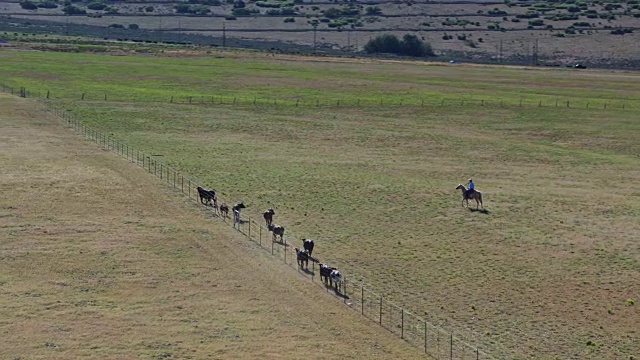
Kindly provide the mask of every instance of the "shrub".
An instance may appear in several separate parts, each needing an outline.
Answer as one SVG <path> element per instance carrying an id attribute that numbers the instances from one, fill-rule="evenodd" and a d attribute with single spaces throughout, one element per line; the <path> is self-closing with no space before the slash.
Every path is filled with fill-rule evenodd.
<path id="1" fill-rule="evenodd" d="M 20 6 L 24 9 L 29 10 L 36 10 L 38 7 L 36 3 L 29 0 L 24 0 L 20 2 Z"/>
<path id="2" fill-rule="evenodd" d="M 246 7 L 246 3 L 245 2 L 241 0 L 236 0 L 233 5 L 234 9 L 237 8 L 244 8 Z"/>
<path id="3" fill-rule="evenodd" d="M 366 8 L 366 15 L 380 15 L 382 14 L 382 10 L 377 6 L 371 6 Z"/>
<path id="4" fill-rule="evenodd" d="M 284 19 L 284 23 L 291 23 L 295 22 L 295 18 L 291 17 L 288 17 Z"/>
<path id="5" fill-rule="evenodd" d="M 153 12 L 155 10 L 153 6 L 149 6 L 145 7 L 145 12 Z"/>
<path id="6" fill-rule="evenodd" d="M 47 0 L 40 2 L 36 5 L 40 8 L 56 9 L 58 6 L 54 1 L 50 0 Z"/>
<path id="7" fill-rule="evenodd" d="M 139 25 L 135 24 L 130 24 L 129 23 L 128 28 L 132 30 L 137 30 L 139 29 Z"/>
<path id="8" fill-rule="evenodd" d="M 528 22 L 529 26 L 542 26 L 544 25 L 544 21 L 541 19 L 537 19 L 535 20 L 531 20 Z"/>
<path id="9" fill-rule="evenodd" d="M 62 11 L 67 15 L 84 15 L 86 14 L 86 10 L 83 9 L 75 6 L 73 5 L 68 5 L 64 7 L 63 7 Z"/>
<path id="10" fill-rule="evenodd" d="M 87 8 L 93 10 L 104 10 L 107 6 L 108 5 L 102 2 L 94 1 L 96 2 L 92 2 L 87 5 Z"/>
<path id="11" fill-rule="evenodd" d="M 125 25 L 117 24 L 113 23 L 115 24 L 111 24 L 107 27 L 112 28 L 117 28 L 122 29 L 126 28 L 123 26 Z"/>
<path id="12" fill-rule="evenodd" d="M 235 16 L 246 16 L 251 15 L 251 11 L 245 8 L 235 8 L 232 10 L 232 14 Z"/>

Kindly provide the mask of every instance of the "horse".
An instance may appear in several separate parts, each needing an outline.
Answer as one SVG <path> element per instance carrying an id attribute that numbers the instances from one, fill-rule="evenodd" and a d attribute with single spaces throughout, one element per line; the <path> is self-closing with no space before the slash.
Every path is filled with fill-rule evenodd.
<path id="1" fill-rule="evenodd" d="M 482 200 L 482 193 L 474 189 L 471 193 L 464 185 L 460 184 L 456 187 L 456 190 L 460 189 L 462 193 L 462 197 L 463 197 L 461 206 L 462 205 L 464 208 L 464 204 L 466 200 L 467 208 L 469 207 L 468 201 L 469 203 L 469 199 L 472 199 L 476 201 L 476 209 L 477 209 L 479 205 L 483 207 Z"/>
<path id="2" fill-rule="evenodd" d="M 306 250 L 302 250 L 296 247 L 295 249 L 297 257 L 297 262 L 301 270 L 302 268 L 303 262 L 305 265 L 305 269 L 309 269 L 308 268 L 309 255 Z"/>
<path id="3" fill-rule="evenodd" d="M 217 200 L 215 191 L 216 190 L 203 188 L 199 186 L 198 185 L 197 189 L 201 203 L 205 205 L 213 204 L 215 208 L 216 206 L 217 208 Z"/>
<path id="4" fill-rule="evenodd" d="M 227 204 L 226 203 L 222 203 L 219 208 L 221 216 L 222 216 L 223 214 L 226 219 L 228 216 L 229 208 Z"/>
<path id="5" fill-rule="evenodd" d="M 311 256 L 314 248 L 314 243 L 312 239 L 304 239 L 303 237 L 303 245 L 304 249 L 308 252 L 309 256 Z"/>
<path id="6" fill-rule="evenodd" d="M 285 228 L 276 224 L 272 224 L 268 226 L 268 230 L 272 232 L 273 234 L 273 241 L 276 241 L 276 237 L 279 236 L 280 236 L 280 241 L 283 242 L 283 237 L 285 230 Z"/>
<path id="7" fill-rule="evenodd" d="M 263 214 L 266 224 L 267 227 L 272 224 L 273 217 L 275 214 L 274 210 L 272 208 L 268 208 Z"/>

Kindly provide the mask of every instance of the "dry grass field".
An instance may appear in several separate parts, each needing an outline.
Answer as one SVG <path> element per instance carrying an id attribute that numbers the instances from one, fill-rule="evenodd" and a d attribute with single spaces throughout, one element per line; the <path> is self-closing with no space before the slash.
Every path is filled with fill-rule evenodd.
<path id="1" fill-rule="evenodd" d="M 0 94 L 0 280 L 0 359 L 128 359 L 137 358 L 206 359 L 310 358 L 325 359 L 363 359 L 416 358 L 420 356 L 415 349 L 345 306 L 337 299 L 311 283 L 235 234 L 219 220 L 211 219 L 181 195 L 172 192 L 143 170 L 82 140 L 27 100 Z"/>

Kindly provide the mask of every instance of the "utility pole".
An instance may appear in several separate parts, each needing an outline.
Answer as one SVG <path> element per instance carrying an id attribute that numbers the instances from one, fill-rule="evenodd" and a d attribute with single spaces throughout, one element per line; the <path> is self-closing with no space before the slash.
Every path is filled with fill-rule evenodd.
<path id="1" fill-rule="evenodd" d="M 317 38 L 316 33 L 318 24 L 317 23 L 313 23 L 313 29 L 314 27 L 313 34 L 313 51 L 315 54 L 316 50 L 316 40 Z"/>
<path id="2" fill-rule="evenodd" d="M 223 48 L 226 47 L 226 22 L 223 22 L 222 33 L 222 46 Z"/>

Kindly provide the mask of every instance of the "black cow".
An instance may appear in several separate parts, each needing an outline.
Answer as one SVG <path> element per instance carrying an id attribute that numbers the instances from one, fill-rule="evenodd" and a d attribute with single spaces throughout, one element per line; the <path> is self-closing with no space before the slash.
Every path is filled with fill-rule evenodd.
<path id="1" fill-rule="evenodd" d="M 275 216 L 275 212 L 272 208 L 268 208 L 263 214 L 266 224 L 267 227 L 272 224 L 273 218 L 274 214 Z"/>
<path id="2" fill-rule="evenodd" d="M 273 234 L 273 241 L 276 241 L 277 236 L 280 236 L 280 242 L 283 242 L 283 237 L 285 230 L 285 228 L 276 224 L 272 224 L 268 226 L 269 232 L 270 230 Z"/>
<path id="3" fill-rule="evenodd" d="M 330 278 L 331 272 L 336 269 L 328 266 L 329 265 L 324 264 L 320 264 L 320 276 L 321 282 L 324 278 L 325 285 L 330 283 L 331 279 Z"/>
<path id="4" fill-rule="evenodd" d="M 197 189 L 201 203 L 205 205 L 213 204 L 216 208 L 217 206 L 217 200 L 215 191 L 216 190 L 203 188 L 199 186 L 198 185 Z"/>
<path id="5" fill-rule="evenodd" d="M 312 254 L 314 247 L 314 241 L 311 239 L 304 239 L 303 237 L 303 245 L 304 249 L 308 252 L 309 256 L 312 256 Z"/>
<path id="6" fill-rule="evenodd" d="M 307 250 L 302 250 L 296 247 L 295 249 L 297 257 L 297 262 L 299 266 L 299 268 L 302 268 L 303 262 L 305 266 L 305 269 L 308 269 L 309 254 L 305 251 Z"/>
<path id="7" fill-rule="evenodd" d="M 329 275 L 330 285 L 334 286 L 334 289 L 339 292 L 343 291 L 342 290 L 343 285 L 344 281 L 342 274 L 338 270 L 334 268 Z"/>

